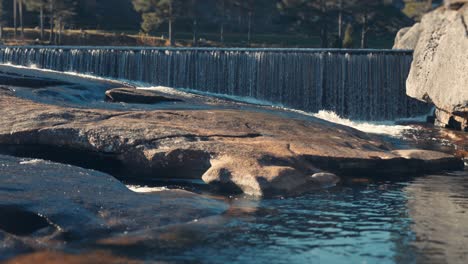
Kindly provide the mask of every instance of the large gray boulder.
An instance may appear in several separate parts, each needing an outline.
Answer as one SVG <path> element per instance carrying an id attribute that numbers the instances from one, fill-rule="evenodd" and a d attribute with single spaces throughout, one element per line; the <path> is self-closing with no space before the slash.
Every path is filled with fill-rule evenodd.
<path id="1" fill-rule="evenodd" d="M 401 30 L 397 38 L 394 48 L 414 49 L 414 59 L 407 82 L 407 94 L 420 100 L 432 103 L 436 106 L 436 123 L 442 126 L 468 131 L 468 10 L 468 4 L 462 5 L 465 1 L 447 1 L 447 5 L 451 8 L 442 7 L 425 15 L 420 24 L 416 24 L 413 28 Z"/>

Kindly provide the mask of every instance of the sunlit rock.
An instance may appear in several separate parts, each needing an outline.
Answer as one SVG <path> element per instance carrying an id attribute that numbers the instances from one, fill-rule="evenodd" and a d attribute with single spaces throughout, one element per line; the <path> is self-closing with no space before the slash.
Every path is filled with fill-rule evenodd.
<path id="1" fill-rule="evenodd" d="M 406 173 L 422 173 L 430 171 L 458 169 L 464 167 L 460 158 L 448 157 L 444 163 L 433 163 L 425 157 L 403 158 L 397 153 L 392 152 L 391 146 L 375 136 L 347 127 L 311 117 L 300 119 L 283 117 L 272 113 L 236 110 L 189 110 L 122 111 L 70 108 L 42 104 L 19 98 L 7 91 L 0 91 L 1 116 L 0 143 L 4 152 L 20 156 L 24 155 L 54 160 L 109 172 L 119 177 L 140 179 L 175 178 L 202 179 L 206 182 L 219 187 L 258 196 L 277 194 L 295 194 L 323 187 L 312 176 L 317 173 L 333 173 L 339 176 L 358 175 L 400 175 Z"/>
<path id="2" fill-rule="evenodd" d="M 468 5 L 466 1 L 446 1 L 446 7 L 439 8 L 423 16 L 421 23 L 408 30 L 404 29 L 397 37 L 395 48 L 414 48 L 414 59 L 407 82 L 407 95 L 435 105 L 437 109 L 436 114 L 436 124 L 445 127 L 461 130 L 468 131 L 468 28 L 467 24 L 468 18 Z"/>

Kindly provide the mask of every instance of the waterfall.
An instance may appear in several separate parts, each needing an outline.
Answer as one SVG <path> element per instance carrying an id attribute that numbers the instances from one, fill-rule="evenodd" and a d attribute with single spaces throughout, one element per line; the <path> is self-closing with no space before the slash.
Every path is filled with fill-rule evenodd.
<path id="1" fill-rule="evenodd" d="M 412 60 L 412 51 L 377 50 L 293 49 L 229 49 L 207 48 L 146 48 L 114 47 L 54 47 L 27 46 L 23 47 L 0 47 L 0 63 L 8 63 L 25 66 L 35 65 L 40 68 L 62 71 L 68 71 L 110 78 L 122 79 L 178 88 L 185 88 L 225 95 L 243 96 L 271 102 L 295 109 L 311 112 L 322 110 L 334 111 L 340 116 L 358 120 L 390 120 L 424 114 L 430 110 L 427 105 L 406 96 L 405 84 Z"/>

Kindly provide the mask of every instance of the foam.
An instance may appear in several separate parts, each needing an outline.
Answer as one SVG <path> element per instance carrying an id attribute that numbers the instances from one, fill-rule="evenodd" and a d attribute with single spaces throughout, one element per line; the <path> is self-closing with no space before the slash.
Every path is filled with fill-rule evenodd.
<path id="1" fill-rule="evenodd" d="M 19 163 L 22 165 L 36 165 L 42 163 L 46 163 L 46 161 L 39 159 L 32 159 L 30 160 L 24 160 Z"/>
<path id="2" fill-rule="evenodd" d="M 330 111 L 319 111 L 319 113 L 313 114 L 313 116 L 330 122 L 339 124 L 354 128 L 361 131 L 368 133 L 389 135 L 395 137 L 401 137 L 405 131 L 416 130 L 416 128 L 412 126 L 406 125 L 396 125 L 396 122 L 390 121 L 375 122 L 355 121 L 350 120 L 339 116 L 335 113 Z M 418 117 L 412 120 L 416 121 L 422 119 Z M 409 118 L 405 120 L 410 121 Z"/>
<path id="3" fill-rule="evenodd" d="M 151 187 L 145 186 L 131 185 L 127 185 L 127 188 L 132 191 L 138 193 L 147 193 L 160 192 L 167 191 L 170 190 L 166 187 Z"/>

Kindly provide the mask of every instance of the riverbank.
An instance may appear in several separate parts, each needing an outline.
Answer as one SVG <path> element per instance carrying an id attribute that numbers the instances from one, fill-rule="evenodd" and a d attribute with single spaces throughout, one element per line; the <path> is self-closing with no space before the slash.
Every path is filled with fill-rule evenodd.
<path id="1" fill-rule="evenodd" d="M 250 43 L 248 43 L 245 34 L 237 33 L 234 34 L 226 33 L 224 37 L 224 42 L 220 42 L 219 34 L 215 33 L 200 34 L 196 47 L 241 47 L 264 48 L 321 48 L 321 42 L 319 36 L 309 36 L 301 34 L 254 34 Z M 64 30 L 62 37 L 62 45 L 79 46 L 138 46 L 157 47 L 170 46 L 164 31 L 159 34 L 149 35 L 142 34 L 136 31 L 115 31 L 93 30 Z M 50 30 L 45 30 L 44 40 L 40 41 L 40 30 L 33 28 L 25 28 L 24 32 L 25 36 L 23 40 L 19 35 L 15 38 L 13 28 L 4 28 L 4 37 L 2 41 L 3 45 L 54 45 L 56 39 L 49 40 Z M 392 47 L 394 36 L 369 37 L 368 47 L 376 49 L 388 49 Z M 176 47 L 194 47 L 193 38 L 191 32 L 177 32 L 176 37 Z"/>

